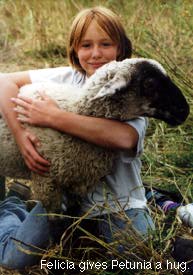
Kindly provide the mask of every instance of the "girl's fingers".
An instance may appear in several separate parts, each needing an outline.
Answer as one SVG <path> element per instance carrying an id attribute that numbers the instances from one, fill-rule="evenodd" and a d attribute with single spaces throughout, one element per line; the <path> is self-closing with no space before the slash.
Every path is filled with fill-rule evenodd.
<path id="1" fill-rule="evenodd" d="M 45 91 L 41 90 L 43 91 L 38 91 L 38 93 L 42 100 L 43 99 L 44 100 L 49 99 L 49 95 L 48 97 L 47 94 L 46 95 Z"/>
<path id="2" fill-rule="evenodd" d="M 44 167 L 44 169 L 47 169 L 45 170 L 49 169 L 50 166 L 50 162 L 45 159 L 38 154 L 35 150 L 32 150 L 31 153 L 32 158 L 37 166 L 38 167 Z M 35 142 L 33 143 L 33 139 L 31 136 L 30 139 L 33 144 L 36 145 Z M 36 140 L 37 143 L 39 143 L 39 140 Z"/>
<path id="3" fill-rule="evenodd" d="M 13 108 L 14 111 L 19 114 L 23 115 L 28 116 L 28 111 L 27 111 L 24 109 Z"/>
<path id="4" fill-rule="evenodd" d="M 34 100 L 28 97 L 23 96 L 19 94 L 17 97 L 18 98 L 26 102 L 27 103 L 31 104 L 33 101 Z"/>
<path id="5" fill-rule="evenodd" d="M 17 117 L 16 119 L 21 122 L 30 124 L 29 118 L 25 117 Z"/>
<path id="6" fill-rule="evenodd" d="M 47 176 L 46 175 L 49 171 L 49 169 L 42 166 L 34 165 L 34 163 L 29 160 L 26 161 L 26 162 L 29 169 L 34 172 L 43 176 Z"/>
<path id="7" fill-rule="evenodd" d="M 29 103 L 22 99 L 16 98 L 11 98 L 11 101 L 17 104 L 17 105 L 27 109 L 28 108 L 30 103 Z"/>
<path id="8" fill-rule="evenodd" d="M 28 167 L 33 171 L 41 175 L 45 175 L 45 173 L 48 173 L 50 168 L 50 163 L 42 157 L 32 148 L 31 149 L 28 153 L 28 155 L 26 159 L 27 163 L 28 163 Z M 32 136 L 31 139 L 33 139 Z"/>

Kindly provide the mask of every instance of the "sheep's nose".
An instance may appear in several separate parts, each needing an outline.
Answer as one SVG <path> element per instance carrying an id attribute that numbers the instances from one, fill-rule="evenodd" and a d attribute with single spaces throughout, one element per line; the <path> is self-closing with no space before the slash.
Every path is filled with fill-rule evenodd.
<path id="1" fill-rule="evenodd" d="M 186 104 L 186 105 L 183 109 L 182 107 L 177 110 L 178 114 L 178 121 L 181 125 L 186 120 L 189 114 L 190 110 L 190 108 L 188 104 Z"/>

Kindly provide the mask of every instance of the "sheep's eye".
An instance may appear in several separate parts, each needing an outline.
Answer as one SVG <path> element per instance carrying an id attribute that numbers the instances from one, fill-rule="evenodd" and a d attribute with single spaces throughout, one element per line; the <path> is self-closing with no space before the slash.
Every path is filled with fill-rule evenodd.
<path id="1" fill-rule="evenodd" d="M 146 89 L 152 90 L 156 88 L 157 84 L 156 80 L 153 78 L 149 78 L 145 79 L 143 83 L 143 87 Z"/>
<path id="2" fill-rule="evenodd" d="M 145 96 L 149 98 L 153 98 L 152 97 L 155 99 L 156 99 L 156 95 L 158 91 L 157 92 L 158 88 L 158 84 L 156 79 L 152 78 L 149 77 L 149 78 L 144 79 L 143 83 L 142 81 L 142 88 L 141 93 L 144 97 Z"/>

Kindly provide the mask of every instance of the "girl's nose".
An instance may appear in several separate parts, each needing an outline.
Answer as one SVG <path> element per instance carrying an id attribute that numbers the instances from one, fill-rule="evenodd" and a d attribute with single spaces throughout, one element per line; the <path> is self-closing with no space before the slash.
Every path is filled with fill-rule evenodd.
<path id="1" fill-rule="evenodd" d="M 92 53 L 92 57 L 94 58 L 98 58 L 102 56 L 102 53 L 100 47 L 96 45 L 96 46 L 93 47 Z"/>

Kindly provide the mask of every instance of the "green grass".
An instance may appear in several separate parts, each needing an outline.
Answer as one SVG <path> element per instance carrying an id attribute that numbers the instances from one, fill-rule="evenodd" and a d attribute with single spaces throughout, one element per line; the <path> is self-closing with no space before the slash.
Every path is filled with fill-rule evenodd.
<path id="1" fill-rule="evenodd" d="M 68 33 L 73 17 L 81 8 L 98 5 L 103 5 L 111 9 L 119 14 L 128 34 L 132 41 L 134 50 L 134 56 L 141 56 L 155 59 L 162 63 L 171 77 L 183 91 L 190 105 L 191 111 L 188 119 L 183 125 L 176 128 L 171 128 L 164 123 L 156 120 L 151 119 L 145 142 L 145 150 L 142 158 L 143 164 L 142 176 L 144 180 L 157 187 L 181 193 L 185 202 L 193 202 L 193 196 L 193 117 L 192 113 L 193 99 L 192 91 L 193 83 L 192 79 L 193 43 L 192 39 L 193 27 L 193 6 L 190 0 L 173 0 L 169 1 L 161 0 L 107 0 L 95 1 L 81 0 L 77 1 L 69 0 L 0 0 L 0 71 L 4 72 L 41 67 L 61 66 L 67 63 L 65 47 Z M 125 259 L 133 258 L 151 261 L 153 267 L 158 262 L 162 262 L 162 269 L 138 270 L 135 274 L 162 275 L 179 274 L 177 270 L 169 270 L 166 266 L 166 259 L 172 259 L 170 255 L 172 238 L 179 235 L 187 234 L 191 237 L 187 228 L 181 226 L 174 214 L 167 217 L 152 205 L 152 212 L 157 228 L 157 232 L 148 243 L 138 241 L 133 234 L 125 236 L 126 248 Z M 101 262 L 108 260 L 110 254 L 115 253 L 115 258 L 124 260 L 121 256 L 116 254 L 113 246 L 108 246 L 100 240 L 94 240 L 100 249 L 96 251 Z M 106 270 L 89 269 L 82 274 L 96 274 L 109 275 L 113 272 Z M 60 258 L 61 246 L 49 249 L 48 254 Z M 47 274 L 37 268 L 30 269 L 29 274 Z M 123 271 L 119 269 L 115 274 L 134 274 L 132 271 Z M 91 255 L 92 249 L 89 250 L 83 247 L 85 252 L 85 259 Z M 95 239 L 90 233 L 85 232 L 88 240 Z M 74 261 L 71 250 L 66 259 Z M 1 274 L 16 274 L 15 272 L 7 273 L 3 270 Z M 68 269 L 64 274 L 70 274 Z M 107 254 L 102 253 L 105 249 Z"/>

